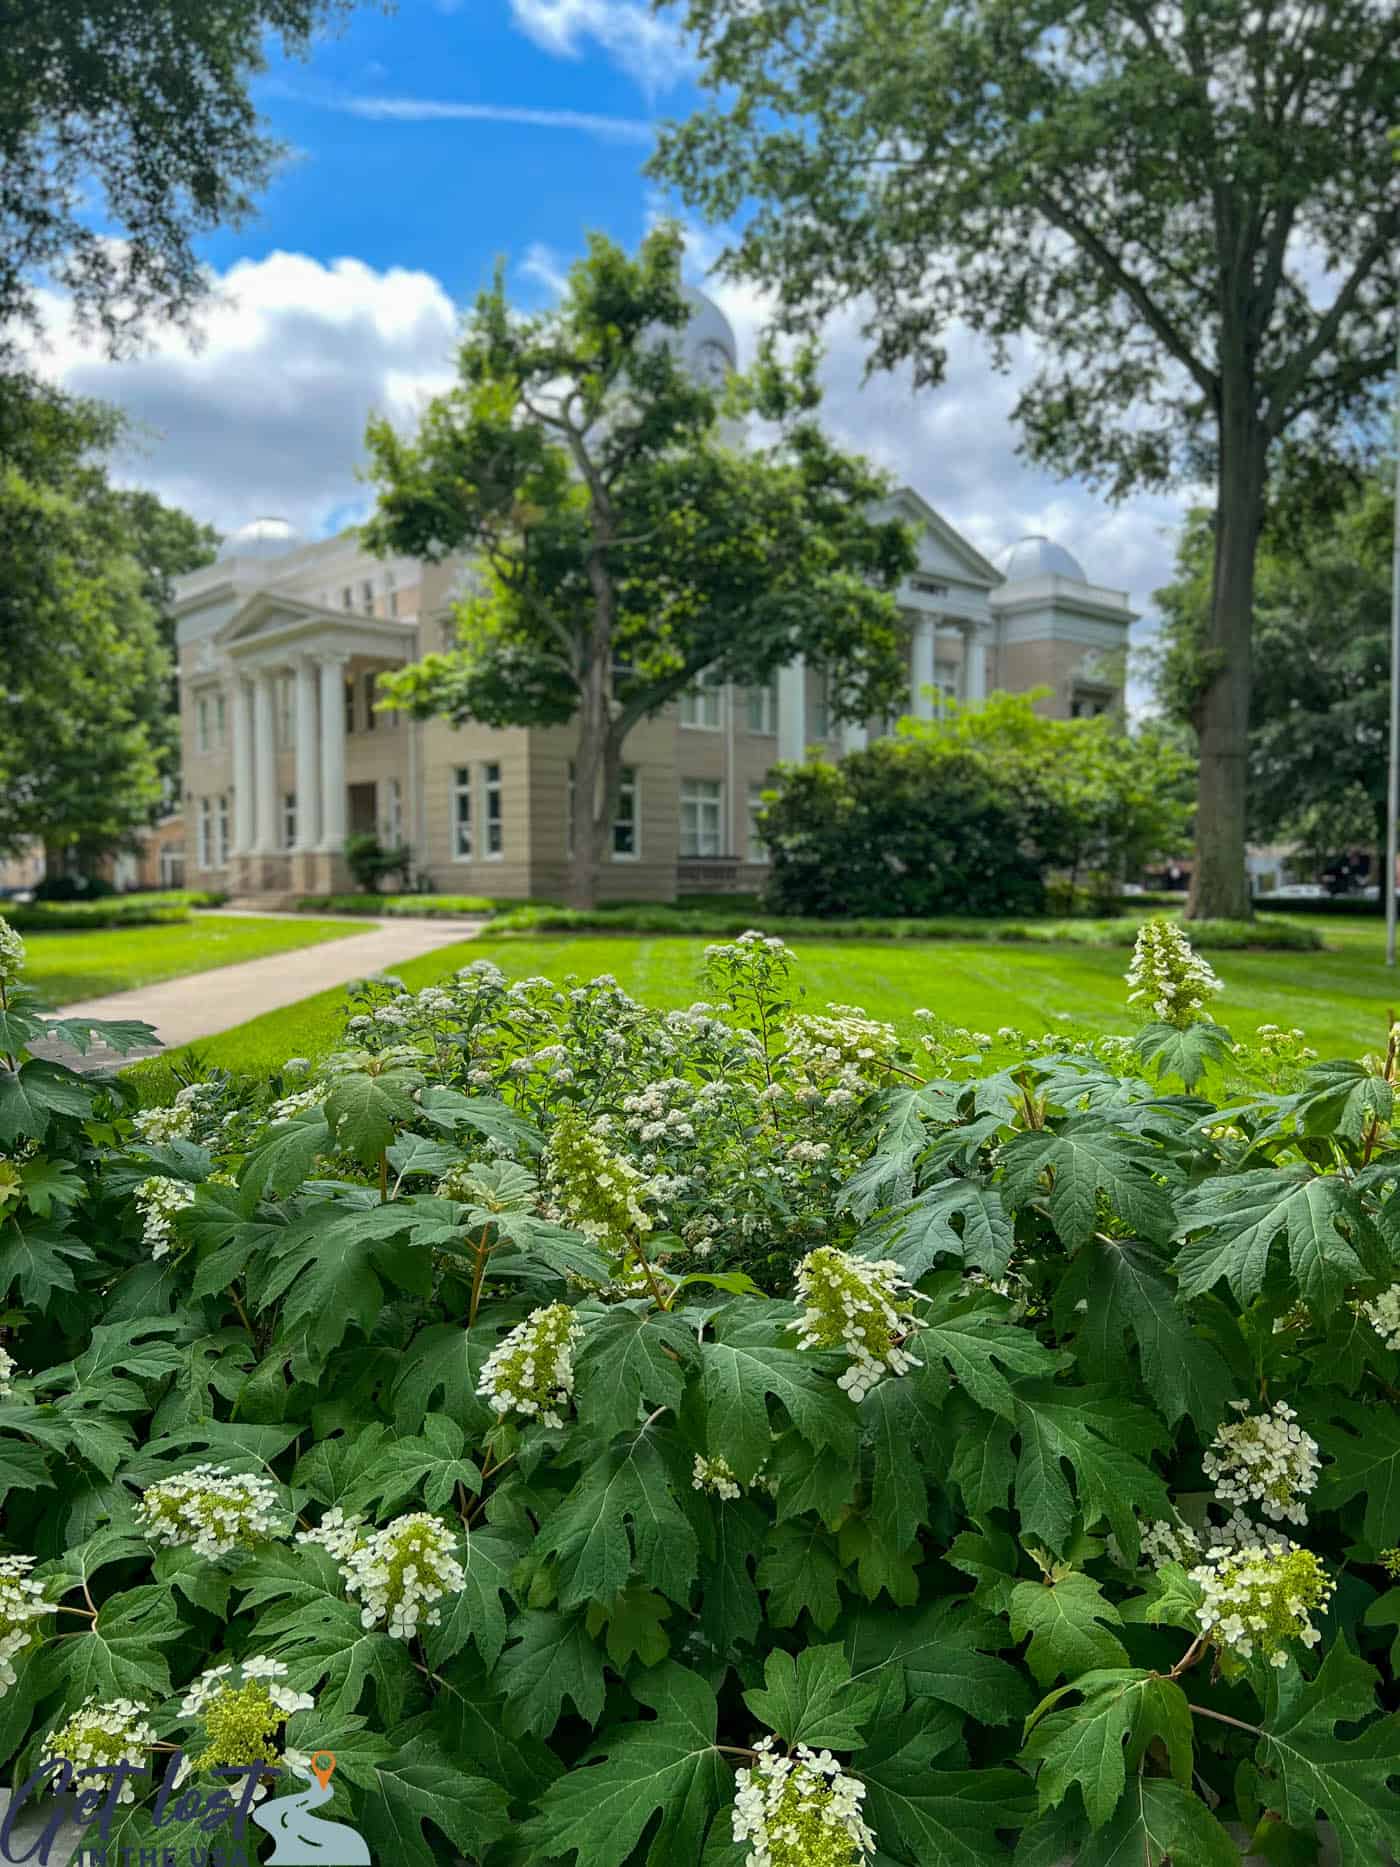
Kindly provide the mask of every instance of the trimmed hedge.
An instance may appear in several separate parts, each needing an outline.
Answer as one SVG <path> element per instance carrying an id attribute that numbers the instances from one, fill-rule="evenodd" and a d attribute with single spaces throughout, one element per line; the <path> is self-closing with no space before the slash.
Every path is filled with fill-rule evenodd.
<path id="1" fill-rule="evenodd" d="M 34 903 L 26 905 L 0 904 L 0 916 L 21 933 L 68 931 L 95 931 L 129 926 L 183 924 L 191 918 L 190 907 L 182 905 L 162 905 L 134 902 L 112 897 L 89 903 L 72 902 Z"/>
<path id="2" fill-rule="evenodd" d="M 487 897 L 458 895 L 383 895 L 363 894 L 303 897 L 296 900 L 295 911 L 299 913 L 397 916 L 429 918 L 491 915 L 503 906 L 511 905 Z"/>

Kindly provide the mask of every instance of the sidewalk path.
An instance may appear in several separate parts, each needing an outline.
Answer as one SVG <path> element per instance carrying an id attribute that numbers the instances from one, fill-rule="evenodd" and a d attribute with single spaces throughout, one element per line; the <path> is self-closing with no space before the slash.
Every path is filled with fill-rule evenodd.
<path id="1" fill-rule="evenodd" d="M 285 1007 L 328 988 L 389 969 L 441 947 L 476 937 L 486 920 L 413 919 L 400 917 L 378 921 L 369 932 L 64 1006 L 60 1015 L 147 1022 L 155 1028 L 160 1044 L 120 1059 L 103 1045 L 81 1055 L 65 1043 L 39 1044 L 33 1050 L 81 1070 L 95 1070 L 219 1033 L 269 1011 Z"/>

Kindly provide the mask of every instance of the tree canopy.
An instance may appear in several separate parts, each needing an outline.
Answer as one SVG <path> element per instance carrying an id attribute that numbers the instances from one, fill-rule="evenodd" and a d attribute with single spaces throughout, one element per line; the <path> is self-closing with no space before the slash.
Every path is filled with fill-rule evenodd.
<path id="1" fill-rule="evenodd" d="M 457 358 L 458 383 L 431 404 L 412 439 L 376 419 L 368 435 L 379 506 L 365 533 L 372 548 L 438 560 L 459 552 L 471 555 L 479 588 L 459 609 L 460 645 L 385 681 L 386 691 L 414 711 L 501 726 L 579 723 L 573 894 L 588 902 L 615 812 L 624 743 L 629 732 L 701 678 L 759 684 L 800 653 L 826 667 L 833 718 L 861 718 L 894 710 L 905 677 L 892 588 L 915 561 L 907 528 L 869 515 L 889 484 L 862 459 L 838 451 L 819 427 L 815 355 L 782 366 L 769 346 L 748 378 L 731 378 L 726 395 L 690 379 L 668 344 L 690 316 L 679 282 L 679 235 L 665 228 L 648 237 L 635 259 L 594 235 L 556 310 L 529 318 L 511 312 L 502 278 L 480 296 Z M 750 410 L 772 425 L 775 441 L 743 452 L 725 446 L 717 428 L 722 408 L 737 419 Z"/>
<path id="2" fill-rule="evenodd" d="M 714 106 L 666 132 L 652 168 L 715 219 L 744 216 L 726 258 L 732 271 L 773 290 L 783 322 L 810 329 L 839 303 L 863 308 L 873 367 L 910 364 L 918 386 L 942 380 L 947 332 L 956 320 L 982 335 L 1000 365 L 1027 339 L 1034 368 L 1015 409 L 1031 459 L 1124 496 L 1136 488 L 1205 477 L 1216 489 L 1207 673 L 1192 710 L 1201 747 L 1195 912 L 1247 915 L 1245 750 L 1250 703 L 1254 559 L 1269 463 L 1290 434 L 1322 449 L 1346 437 L 1390 367 L 1400 180 L 1387 138 L 1400 85 L 1400 17 L 1388 0 L 1314 0 L 1286 8 L 1270 0 L 1108 0 L 1091 8 L 1061 0 L 982 0 L 957 8 L 938 0 L 686 1 Z"/>

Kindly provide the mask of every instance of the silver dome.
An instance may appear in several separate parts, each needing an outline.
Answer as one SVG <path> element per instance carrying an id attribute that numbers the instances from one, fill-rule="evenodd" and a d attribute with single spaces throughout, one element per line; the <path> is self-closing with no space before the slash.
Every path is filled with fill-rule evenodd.
<path id="1" fill-rule="evenodd" d="M 269 516 L 254 519 L 229 535 L 223 542 L 218 553 L 219 560 L 244 559 L 268 560 L 284 556 L 300 548 L 305 542 L 303 534 L 286 519 Z"/>
<path id="2" fill-rule="evenodd" d="M 1001 552 L 993 561 L 1009 582 L 1021 581 L 1049 574 L 1053 574 L 1082 583 L 1089 582 L 1081 564 L 1070 552 L 1043 534 L 1031 534 L 1022 538 Z"/>

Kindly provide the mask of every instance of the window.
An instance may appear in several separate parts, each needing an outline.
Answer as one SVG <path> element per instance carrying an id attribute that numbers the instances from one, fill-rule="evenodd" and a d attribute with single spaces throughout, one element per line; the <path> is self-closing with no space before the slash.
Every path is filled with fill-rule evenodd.
<path id="1" fill-rule="evenodd" d="M 290 747 L 294 742 L 294 677 L 290 674 L 280 674 L 277 680 L 276 694 L 277 710 L 277 738 L 279 746 Z"/>
<path id="2" fill-rule="evenodd" d="M 196 736 L 197 748 L 200 753 L 207 753 L 211 750 L 210 731 L 210 709 L 207 697 L 200 697 L 196 703 Z"/>
<path id="3" fill-rule="evenodd" d="M 459 645 L 458 627 L 454 617 L 449 616 L 441 621 L 439 626 L 440 632 L 441 652 L 449 654 L 455 652 Z"/>
<path id="4" fill-rule="evenodd" d="M 680 697 L 680 724 L 685 727 L 716 731 L 721 725 L 721 685 L 712 674 L 702 676 L 696 686 Z"/>
<path id="5" fill-rule="evenodd" d="M 397 849 L 403 842 L 403 816 L 401 783 L 397 777 L 387 779 L 386 798 L 385 838 L 389 847 Z"/>
<path id="6" fill-rule="evenodd" d="M 375 731 L 377 726 L 376 701 L 377 674 L 369 670 L 362 676 L 364 696 L 365 726 L 366 731 Z"/>
<path id="7" fill-rule="evenodd" d="M 943 702 L 956 700 L 958 687 L 958 672 L 956 663 L 937 659 L 934 670 L 934 684 L 938 697 L 937 703 L 941 709 Z"/>
<path id="8" fill-rule="evenodd" d="M 227 866 L 230 855 L 230 801 L 229 794 L 220 794 L 217 800 L 217 866 L 221 868 Z"/>
<path id="9" fill-rule="evenodd" d="M 473 854 L 470 767 L 455 768 L 453 792 L 453 840 L 454 860 L 470 860 Z"/>
<path id="10" fill-rule="evenodd" d="M 639 855 L 639 790 L 636 770 L 632 767 L 622 767 L 620 774 L 619 795 L 612 828 L 612 855 L 615 860 L 636 860 Z"/>
<path id="11" fill-rule="evenodd" d="M 283 846 L 290 849 L 295 846 L 297 834 L 297 800 L 294 791 L 283 794 L 282 812 Z"/>
<path id="12" fill-rule="evenodd" d="M 398 597 L 395 574 L 391 569 L 384 573 L 384 585 L 386 609 L 387 616 L 393 618 L 398 616 Z"/>
<path id="13" fill-rule="evenodd" d="M 807 683 L 808 729 L 807 737 L 809 741 L 825 740 L 829 734 L 830 726 L 827 676 L 823 670 L 810 670 Z"/>
<path id="14" fill-rule="evenodd" d="M 761 784 L 751 783 L 748 788 L 747 799 L 747 843 L 746 850 L 747 860 L 752 863 L 765 863 L 769 861 L 769 853 L 759 834 L 758 819 L 764 807 L 763 794 L 765 787 Z"/>
<path id="15" fill-rule="evenodd" d="M 211 832 L 212 818 L 211 801 L 207 796 L 199 799 L 197 826 L 197 860 L 200 871 L 207 871 L 212 867 L 211 852 Z"/>
<path id="16" fill-rule="evenodd" d="M 353 733 L 356 729 L 355 691 L 355 684 L 352 678 L 347 677 L 344 682 L 345 700 L 345 729 L 347 734 Z"/>
<path id="17" fill-rule="evenodd" d="M 778 698 L 776 682 L 767 685 L 750 687 L 747 692 L 747 725 L 751 732 L 766 734 L 776 734 L 778 727 Z"/>
<path id="18" fill-rule="evenodd" d="M 226 742 L 226 697 L 223 691 L 219 690 L 215 697 L 215 716 L 214 720 L 215 742 L 218 747 L 222 748 Z"/>
<path id="19" fill-rule="evenodd" d="M 482 767 L 484 794 L 485 839 L 485 856 L 489 859 L 500 858 L 503 853 L 503 834 L 501 768 L 497 762 L 488 762 Z"/>
<path id="20" fill-rule="evenodd" d="M 372 615 L 374 611 L 374 586 L 372 580 L 364 579 L 360 586 L 361 608 L 364 613 Z"/>
<path id="21" fill-rule="evenodd" d="M 682 781 L 680 792 L 680 856 L 685 857 L 717 857 L 723 849 L 722 818 L 722 784 L 717 781 L 688 779 Z"/>
<path id="22" fill-rule="evenodd" d="M 1098 717 L 1110 710 L 1111 700 L 1103 694 L 1076 690 L 1071 699 L 1071 719 Z"/>
<path id="23" fill-rule="evenodd" d="M 345 610 L 349 610 L 353 609 L 353 590 L 351 586 L 342 587 L 341 594 L 341 607 Z"/>

